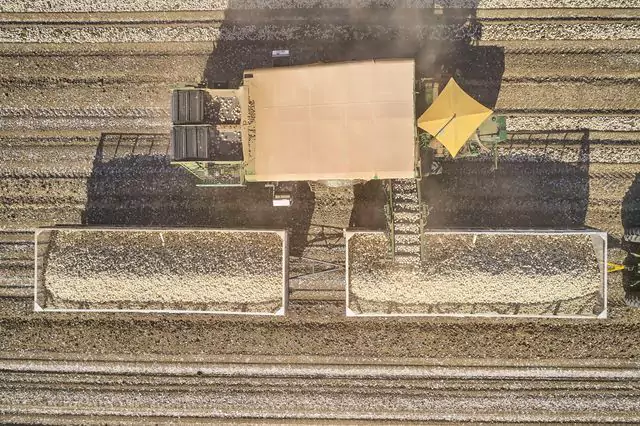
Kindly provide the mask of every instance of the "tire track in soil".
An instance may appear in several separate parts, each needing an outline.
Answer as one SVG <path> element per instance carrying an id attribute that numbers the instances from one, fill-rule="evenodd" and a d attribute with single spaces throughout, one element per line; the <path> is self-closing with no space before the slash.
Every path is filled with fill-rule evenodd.
<path id="1" fill-rule="evenodd" d="M 438 358 L 534 359 L 539 358 L 593 359 L 634 359 L 640 352 L 633 339 L 639 331 L 632 314 L 624 319 L 612 319 L 608 321 L 563 321 L 550 328 L 548 321 L 513 319 L 492 320 L 486 319 L 429 319 L 365 319 L 354 321 L 342 317 L 284 318 L 272 319 L 250 318 L 197 317 L 177 314 L 170 318 L 144 314 L 98 315 L 94 313 L 63 314 L 47 317 L 29 310 L 30 301 L 8 301 L 0 299 L 2 316 L 0 322 L 4 330 L 4 347 L 11 351 L 56 353 L 66 346 L 65 354 L 130 354 L 140 356 L 147 354 L 206 356 L 219 355 L 300 355 L 365 357 Z"/>
<path id="2" fill-rule="evenodd" d="M 175 10 L 158 13 L 131 10 L 126 13 L 105 10 L 88 13 L 80 11 L 69 14 L 58 14 L 31 12 L 17 12 L 0 15 L 0 20 L 7 24 L 22 24 L 26 23 L 50 25 L 59 24 L 81 24 L 92 23 L 96 24 L 121 23 L 130 24 L 181 23 L 213 23 L 225 20 L 229 22 L 258 25 L 267 22 L 302 20 L 310 20 L 310 17 L 329 23 L 384 23 L 389 21 L 391 13 L 395 21 L 413 21 L 417 16 L 421 20 L 433 20 L 435 15 L 433 4 L 426 3 L 420 6 L 413 2 L 410 8 L 405 4 L 390 11 L 391 6 L 378 4 L 373 7 L 358 7 L 352 2 L 343 8 L 334 3 L 322 8 L 323 4 L 315 4 L 310 7 L 292 7 L 291 3 L 275 9 L 264 8 L 264 4 L 259 8 L 238 8 L 235 4 L 230 8 L 211 10 L 205 10 L 201 4 L 194 10 Z M 481 21 L 526 20 L 613 20 L 635 18 L 640 16 L 636 8 L 614 8 L 610 4 L 605 8 L 593 9 L 584 7 L 540 8 L 535 7 L 488 9 L 480 7 L 475 10 L 475 17 Z M 468 14 L 470 4 L 454 7 L 450 2 L 443 12 L 464 17 Z"/>
<path id="3" fill-rule="evenodd" d="M 447 414 L 447 419 L 497 421 L 517 418 L 521 421 L 587 421 L 586 412 L 589 420 L 630 421 L 636 418 L 637 391 L 637 364 L 633 362 L 582 361 L 530 361 L 526 363 L 503 360 L 499 363 L 478 359 L 426 360 L 408 365 L 376 359 L 347 357 L 286 357 L 282 360 L 269 357 L 244 357 L 246 365 L 228 357 L 215 357 L 205 362 L 200 359 L 165 357 L 155 360 L 106 355 L 84 359 L 81 364 L 73 353 L 57 354 L 53 357 L 10 353 L 3 356 L 2 387 L 6 392 L 2 403 L 26 419 L 39 418 L 51 411 L 72 414 L 76 420 L 84 419 L 83 412 L 76 409 L 80 405 L 93 416 L 113 420 L 113 416 L 139 416 L 141 409 L 175 418 L 188 418 L 202 413 L 195 407 L 220 410 L 228 405 L 250 407 L 241 412 L 229 411 L 228 416 L 262 416 L 274 406 L 287 406 L 278 417 L 297 417 L 303 412 L 324 413 L 323 418 L 358 417 L 363 414 L 357 408 L 365 397 L 369 411 L 366 418 L 394 416 L 398 419 L 436 420 Z M 179 405 L 167 405 L 166 399 L 177 392 L 183 395 Z M 493 407 L 490 414 L 477 414 L 476 406 Z M 578 411 L 574 402 L 576 398 L 589 409 Z M 142 396 L 133 402 L 123 390 Z M 355 399 L 351 390 L 354 385 L 360 389 Z M 67 389 L 64 401 L 59 394 L 60 389 Z M 107 406 L 119 409 L 103 413 Z M 318 393 L 327 397 L 317 402 Z M 553 403 L 554 410 L 543 409 Z M 609 411 L 614 404 L 617 412 Z M 459 409 L 463 400 L 465 409 Z"/>
<path id="4" fill-rule="evenodd" d="M 83 52 L 58 54 L 53 56 L 44 52 L 42 56 L 20 55 L 0 56 L 0 68 L 3 72 L 0 78 L 0 86 L 36 86 L 51 87 L 57 85 L 101 85 L 131 83 L 165 83 L 172 84 L 183 81 L 199 81 L 205 68 L 207 59 L 211 51 L 210 46 L 208 51 L 197 54 L 176 53 L 172 55 L 150 51 L 145 54 L 132 53 L 119 55 L 106 53 L 89 55 Z M 526 78 L 535 80 L 589 78 L 596 80 L 606 78 L 630 79 L 640 75 L 638 68 L 638 53 L 583 53 L 545 54 L 513 53 L 505 51 L 505 68 L 502 79 L 507 81 Z M 319 47 L 295 46 L 291 50 L 296 54 L 292 61 L 307 62 L 312 60 Z M 252 45 L 255 51 L 262 52 L 266 47 L 261 44 L 246 42 L 243 46 Z M 367 47 L 370 42 L 363 41 L 357 44 L 366 50 L 372 50 L 375 46 Z M 606 67 L 594 67 L 593 64 L 606 64 Z"/>
<path id="5" fill-rule="evenodd" d="M 212 52 L 212 45 L 207 42 L 187 42 L 178 44 L 168 43 L 140 43 L 64 44 L 40 43 L 0 44 L 0 56 L 8 59 L 24 57 L 53 57 L 76 56 L 87 58 L 109 55 L 125 58 L 131 56 L 164 56 L 175 57 L 189 55 L 201 55 L 205 61 Z M 635 40 L 524 40 L 510 41 L 504 40 L 484 42 L 480 40 L 479 47 L 496 47 L 504 50 L 505 54 L 512 55 L 520 54 L 539 55 L 574 55 L 619 54 L 640 54 L 640 48 Z M 249 45 L 252 52 L 268 52 L 282 47 L 282 43 L 277 41 L 242 40 L 225 42 L 233 51 L 241 51 Z M 307 56 L 312 52 L 318 52 L 326 48 L 327 42 L 308 40 L 300 42 L 295 40 L 289 40 L 286 45 L 294 52 Z M 391 40 L 382 40 L 372 41 L 362 40 L 350 42 L 350 46 L 355 45 L 367 51 L 374 51 L 379 55 L 385 52 Z M 405 49 L 410 49 L 415 53 L 416 46 L 410 43 L 399 45 L 393 44 L 396 52 L 401 52 Z"/>
<path id="6" fill-rule="evenodd" d="M 275 417 L 282 419 L 295 419 L 311 416 L 317 421 L 347 419 L 351 422 L 359 420 L 386 419 L 424 421 L 470 421 L 497 422 L 520 421 L 535 422 L 608 421 L 629 422 L 639 418 L 636 413 L 638 391 L 624 374 L 628 369 L 612 374 L 617 380 L 592 379 L 586 383 L 580 373 L 574 379 L 568 369 L 548 368 L 537 373 L 522 368 L 514 375 L 506 368 L 499 370 L 485 367 L 459 368 L 460 376 L 447 373 L 454 367 L 442 366 L 432 369 L 437 371 L 415 379 L 406 379 L 407 372 L 418 368 L 387 367 L 385 374 L 378 374 L 376 366 L 352 367 L 353 373 L 344 372 L 340 365 L 292 367 L 297 376 L 281 374 L 282 365 L 272 363 L 259 366 L 274 373 L 269 377 L 252 376 L 234 371 L 249 367 L 229 365 L 224 369 L 201 365 L 201 371 L 182 375 L 154 373 L 139 381 L 132 378 L 141 375 L 133 373 L 124 374 L 68 373 L 63 369 L 56 374 L 26 371 L 17 373 L 2 373 L 8 378 L 4 388 L 7 392 L 3 405 L 15 407 L 6 412 L 22 414 L 18 419 L 42 419 L 43 414 L 73 415 L 77 421 L 96 420 L 132 419 L 154 412 L 154 418 L 164 420 L 200 418 L 204 412 L 222 414 L 228 419 Z M 297 372 L 311 368 L 322 371 L 328 378 Z M 73 403 L 64 404 L 59 393 L 60 388 L 68 389 L 64 396 Z M 133 403 L 122 390 L 140 395 Z M 118 372 L 125 369 L 114 363 L 104 363 Z M 598 376 L 608 372 L 593 368 L 590 375 Z M 357 384 L 360 390 L 356 397 L 350 389 Z M 397 378 L 392 374 L 396 370 L 404 370 Z M 16 365 L 19 361 L 7 360 L 9 364 Z M 615 414 L 608 408 L 616 405 Z M 481 409 L 489 407 L 490 415 Z M 367 412 L 360 409 L 366 403 Z M 555 410 L 545 409 L 552 404 Z M 228 384 L 221 383 L 221 375 Z M 324 395 L 319 403 L 317 395 Z M 554 374 L 544 374 L 553 369 Z"/>
<path id="7" fill-rule="evenodd" d="M 491 172 L 491 163 L 476 163 L 447 165 L 439 183 L 427 178 L 425 184 L 429 202 L 433 209 L 429 222 L 435 227 L 455 225 L 460 226 L 479 226 L 492 221 L 503 220 L 510 217 L 517 225 L 526 227 L 546 217 L 554 218 L 546 223 L 550 226 L 566 220 L 569 214 L 586 215 L 587 205 L 609 206 L 613 211 L 619 210 L 620 201 L 640 171 L 640 165 L 615 165 L 600 171 L 593 163 L 588 170 L 572 164 L 556 164 L 551 167 L 544 164 L 502 164 L 497 172 Z M 43 226 L 53 223 L 60 223 L 56 216 L 63 208 L 66 212 L 64 218 L 76 218 L 69 223 L 78 223 L 89 200 L 96 219 L 102 221 L 112 215 L 118 224 L 126 220 L 127 215 L 138 218 L 143 210 L 151 218 L 158 220 L 166 214 L 168 218 L 179 219 L 181 224 L 189 224 L 188 218 L 218 211 L 217 216 L 223 215 L 227 208 L 238 208 L 233 206 L 219 206 L 235 195 L 228 191 L 209 191 L 203 200 L 204 193 L 194 190 L 189 177 L 177 168 L 157 171 L 130 168 L 95 176 L 91 182 L 85 179 L 15 178 L 3 180 L 5 198 L 8 202 L 0 211 L 6 227 L 17 228 L 28 226 Z M 263 214 L 270 215 L 271 208 L 265 202 Z M 620 221 L 614 217 L 608 227 L 615 227 Z M 236 210 L 236 214 L 245 214 L 246 207 Z M 570 222 L 580 226 L 580 217 Z M 444 223 L 436 219 L 440 216 L 448 218 Z M 505 210 L 511 212 L 511 216 L 501 214 Z M 520 180 L 512 176 L 527 177 Z M 213 208 L 209 203 L 219 204 Z"/>
<path id="8" fill-rule="evenodd" d="M 196 10 L 203 11 L 223 11 L 232 7 L 241 11 L 260 10 L 264 12 L 276 13 L 283 9 L 306 10 L 312 13 L 334 9 L 363 9 L 368 10 L 374 7 L 389 8 L 404 8 L 408 4 L 402 0 L 386 0 L 382 2 L 367 0 L 334 0 L 322 3 L 304 0 L 292 0 L 285 5 L 279 0 L 238 0 L 234 1 L 224 0 L 213 1 L 205 4 L 195 0 L 186 0 L 178 4 L 168 0 L 131 0 L 125 4 L 116 0 L 109 0 L 100 2 L 81 0 L 72 3 L 58 2 L 53 3 L 46 0 L 17 0 L 2 6 L 1 11 L 11 13 L 38 12 L 72 12 L 76 13 L 125 12 L 180 12 Z M 588 8 L 633 8 L 635 2 L 628 0 L 569 0 L 561 3 L 551 0 L 484 0 L 475 4 L 481 12 L 491 15 L 512 8 L 518 9 L 520 16 L 533 10 L 544 9 L 551 13 L 558 11 L 563 12 L 568 8 L 573 13 L 588 13 Z M 432 10 L 433 6 L 432 0 L 417 0 L 411 2 L 412 8 Z M 470 3 L 465 0 L 450 0 L 442 7 L 459 8 L 469 7 Z"/>
<path id="9" fill-rule="evenodd" d="M 9 297 L 13 298 L 20 297 L 32 297 L 33 293 L 34 241 L 33 233 L 29 232 L 12 232 L 0 231 L 0 298 Z"/>

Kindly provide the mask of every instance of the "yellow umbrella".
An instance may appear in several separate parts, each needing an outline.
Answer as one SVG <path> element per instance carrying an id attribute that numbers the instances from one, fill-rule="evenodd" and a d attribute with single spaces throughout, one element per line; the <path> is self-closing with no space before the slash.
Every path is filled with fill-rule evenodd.
<path id="1" fill-rule="evenodd" d="M 443 90 L 428 109 L 419 117 L 417 125 L 429 133 L 445 146 L 454 158 L 470 137 L 477 129 L 493 112 L 472 98 L 451 78 Z"/>

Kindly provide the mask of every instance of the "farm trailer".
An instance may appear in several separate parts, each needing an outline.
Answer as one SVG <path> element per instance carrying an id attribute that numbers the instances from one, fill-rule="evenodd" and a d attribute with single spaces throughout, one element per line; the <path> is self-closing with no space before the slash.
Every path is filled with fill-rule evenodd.
<path id="1" fill-rule="evenodd" d="M 35 233 L 35 310 L 50 312 L 81 312 L 196 313 L 262 315 L 285 315 L 288 299 L 288 239 L 286 231 L 213 229 L 156 228 L 56 227 L 37 229 Z"/>
<path id="2" fill-rule="evenodd" d="M 387 237 L 383 232 L 363 231 L 349 231 L 345 232 L 346 246 L 346 312 L 347 316 L 447 316 L 607 318 L 607 233 L 590 230 L 561 231 L 551 230 L 430 230 L 423 234 L 430 249 L 420 265 L 404 265 L 390 261 L 387 251 Z"/>

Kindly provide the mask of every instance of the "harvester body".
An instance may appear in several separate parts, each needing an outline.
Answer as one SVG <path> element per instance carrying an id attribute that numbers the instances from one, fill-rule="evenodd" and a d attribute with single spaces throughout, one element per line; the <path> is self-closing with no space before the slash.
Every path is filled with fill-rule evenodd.
<path id="1" fill-rule="evenodd" d="M 361 182 L 373 179 L 409 179 L 421 177 L 428 169 L 422 163 L 427 148 L 435 159 L 472 156 L 490 150 L 506 139 L 506 121 L 464 93 L 452 78 L 441 92 L 433 79 L 416 82 L 414 60 L 400 59 L 281 67 L 244 71 L 242 85 L 236 89 L 209 88 L 198 86 L 174 89 L 172 99 L 172 117 L 171 160 L 197 177 L 200 186 L 242 186 L 248 182 L 337 181 Z M 237 110 L 228 117 L 220 117 L 225 104 Z M 427 109 L 421 116 L 416 114 L 416 107 Z"/>
<path id="2" fill-rule="evenodd" d="M 506 139 L 506 121 L 465 93 L 452 77 L 441 92 L 436 78 L 416 80 L 414 59 L 394 59 L 297 66 L 283 66 L 245 71 L 240 88 L 232 89 L 220 84 L 208 89 L 204 85 L 174 89 L 172 100 L 172 133 L 170 153 L 172 164 L 180 166 L 195 176 L 199 186 L 243 186 L 257 182 L 272 189 L 274 206 L 290 206 L 293 201 L 292 183 L 314 181 L 332 186 L 365 182 L 369 180 L 384 180 L 388 201 L 388 220 L 392 252 L 399 258 L 413 259 L 422 252 L 419 235 L 427 221 L 421 201 L 419 179 L 423 176 L 440 173 L 440 163 L 455 158 L 473 156 L 490 151 L 497 152 L 496 145 Z"/>

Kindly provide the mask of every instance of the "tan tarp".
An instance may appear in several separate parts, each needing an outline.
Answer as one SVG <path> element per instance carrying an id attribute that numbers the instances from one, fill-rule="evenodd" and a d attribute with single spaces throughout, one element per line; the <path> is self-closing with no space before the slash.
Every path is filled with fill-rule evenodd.
<path id="1" fill-rule="evenodd" d="M 444 145 L 454 158 L 462 147 L 476 130 L 493 112 L 472 98 L 451 78 L 443 90 L 432 104 L 418 119 L 418 126 L 428 132 Z"/>
<path id="2" fill-rule="evenodd" d="M 249 102 L 255 105 L 255 135 L 252 139 L 252 157 L 247 168 L 247 180 L 264 181 L 287 181 L 341 179 L 407 178 L 414 177 L 415 144 L 414 85 L 414 60 L 383 60 L 266 69 L 245 71 L 244 86 L 248 90 Z"/>

